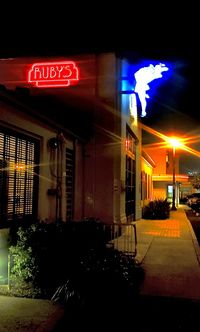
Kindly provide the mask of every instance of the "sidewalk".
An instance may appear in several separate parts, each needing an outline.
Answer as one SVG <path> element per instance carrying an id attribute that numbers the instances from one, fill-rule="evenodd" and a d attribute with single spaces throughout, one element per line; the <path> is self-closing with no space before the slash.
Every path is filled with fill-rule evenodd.
<path id="1" fill-rule="evenodd" d="M 138 302 L 134 308 L 130 307 L 130 312 L 124 321 L 122 316 L 118 323 L 134 327 L 134 324 L 140 324 L 140 328 L 136 331 L 169 331 L 184 330 L 186 326 L 188 331 L 199 331 L 199 326 L 198 319 L 200 307 L 200 267 L 199 263 L 200 249 L 191 225 L 184 211 L 188 207 L 184 205 L 179 207 L 177 211 L 171 211 L 169 220 L 141 220 L 137 222 L 137 235 L 138 239 L 137 254 L 136 258 L 142 265 L 145 271 L 145 276 L 144 281 L 141 286 L 141 295 Z M 55 329 L 57 323 L 61 318 L 64 313 L 62 306 L 56 305 L 47 300 L 39 300 L 4 296 L 0 296 L 0 332 L 36 332 L 65 331 L 66 326 L 63 326 L 63 330 Z M 98 324 L 102 321 L 102 326 L 104 326 L 103 313 L 100 313 L 101 318 Z M 88 313 L 88 322 L 90 318 L 90 313 Z M 114 323 L 114 315 L 111 322 Z M 80 324 L 85 325 L 81 320 Z M 162 324 L 159 323 L 161 318 Z M 194 329 L 190 329 L 193 325 Z"/>
<path id="2" fill-rule="evenodd" d="M 195 235 L 189 220 L 187 218 L 184 210 L 188 208 L 186 205 L 180 205 L 177 211 L 170 211 L 170 218 L 166 220 L 145 220 L 143 219 L 137 222 L 137 232 L 138 242 L 137 255 L 136 257 L 143 267 L 145 271 L 145 278 L 141 288 L 141 295 L 160 296 L 200 300 L 200 267 L 199 263 L 200 253 L 200 249 Z"/>
<path id="3" fill-rule="evenodd" d="M 53 331 L 56 324 L 62 316 L 65 310 L 59 305 L 55 305 L 50 301 L 48 300 L 13 297 L 0 295 L 0 332 L 48 332 Z"/>

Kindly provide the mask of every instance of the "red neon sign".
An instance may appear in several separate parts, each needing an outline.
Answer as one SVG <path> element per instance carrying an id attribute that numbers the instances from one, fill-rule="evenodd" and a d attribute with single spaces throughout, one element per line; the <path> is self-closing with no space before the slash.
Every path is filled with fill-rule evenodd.
<path id="1" fill-rule="evenodd" d="M 75 84 L 79 81 L 79 72 L 78 68 L 75 63 L 76 62 L 70 61 L 62 61 L 60 62 L 53 62 L 35 63 L 32 65 L 27 74 L 27 81 L 33 85 L 39 88 L 56 87 L 64 87 Z"/>

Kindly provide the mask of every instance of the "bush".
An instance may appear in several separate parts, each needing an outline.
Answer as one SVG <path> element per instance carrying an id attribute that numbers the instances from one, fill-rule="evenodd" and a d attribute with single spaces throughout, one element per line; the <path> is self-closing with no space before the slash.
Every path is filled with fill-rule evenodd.
<path id="1" fill-rule="evenodd" d="M 170 205 L 171 203 L 166 199 L 159 199 L 152 201 L 147 205 L 143 208 L 143 218 L 146 219 L 165 219 L 169 218 L 170 212 Z"/>
<path id="2" fill-rule="evenodd" d="M 38 297 L 41 295 L 41 291 L 37 286 L 37 281 L 39 274 L 39 266 L 37 261 L 37 257 L 35 247 L 32 240 L 34 234 L 36 230 L 36 225 L 32 225 L 26 229 L 19 227 L 17 233 L 18 239 L 15 245 L 10 246 L 9 250 L 10 258 L 10 285 L 11 293 L 17 296 L 34 297 Z"/>
<path id="3" fill-rule="evenodd" d="M 103 308 L 108 310 L 120 308 L 122 303 L 124 307 L 129 306 L 131 301 L 139 294 L 140 285 L 144 277 L 144 271 L 140 264 L 138 264 L 134 257 L 125 254 L 117 250 L 110 248 L 106 248 L 99 251 L 91 250 L 86 255 L 82 256 L 80 261 L 69 278 L 61 285 L 60 285 L 52 298 L 54 301 L 59 302 L 67 306 L 78 305 L 84 305 L 85 308 L 91 308 L 92 307 L 98 310 Z"/>
<path id="4" fill-rule="evenodd" d="M 75 294 L 81 294 L 81 298 L 88 298 L 94 294 L 103 294 L 105 288 L 109 293 L 118 282 L 122 285 L 129 285 L 133 290 L 132 281 L 135 287 L 138 280 L 137 275 L 140 270 L 133 258 L 130 258 L 122 253 L 106 247 L 109 235 L 103 231 L 102 224 L 91 221 L 46 224 L 42 223 L 37 223 L 25 226 L 20 226 L 16 231 L 11 230 L 10 247 L 11 262 L 10 285 L 11 294 L 28 297 L 51 298 L 58 288 L 68 290 L 64 297 L 71 300 Z M 133 279 L 134 273 L 136 277 Z"/>

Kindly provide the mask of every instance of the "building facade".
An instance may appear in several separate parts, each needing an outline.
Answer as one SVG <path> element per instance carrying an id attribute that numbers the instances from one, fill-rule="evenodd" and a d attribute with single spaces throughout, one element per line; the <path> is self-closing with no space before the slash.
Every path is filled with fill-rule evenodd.
<path id="1" fill-rule="evenodd" d="M 175 202 L 176 206 L 178 205 L 182 194 L 180 193 L 182 192 L 181 188 L 190 185 L 188 176 L 185 174 L 179 174 L 179 154 L 180 153 L 176 152 L 175 160 L 173 162 L 173 156 L 172 149 L 160 148 L 155 149 L 150 147 L 144 147 L 145 152 L 147 152 L 155 162 L 155 166 L 153 169 L 153 173 L 152 177 L 153 181 L 153 199 L 167 199 L 172 202 L 173 194 L 173 166 L 175 171 Z"/>
<path id="2" fill-rule="evenodd" d="M 143 207 L 153 200 L 153 169 L 155 168 L 155 164 L 152 158 L 143 150 L 142 149 L 141 164 L 141 197 L 142 207 Z"/>
<path id="3" fill-rule="evenodd" d="M 46 86 L 41 89 L 33 84 L 45 84 L 40 78 L 45 75 L 50 77 L 48 84 L 52 84 L 52 79 L 56 75 L 54 66 L 57 61 L 61 65 L 63 59 L 53 59 L 46 72 L 49 59 L 18 59 L 2 60 L 0 64 L 0 81 L 1 85 L 0 102 L 0 182 L 1 189 L 0 198 L 0 223 L 2 227 L 15 218 L 31 218 L 46 222 L 76 220 L 81 220 L 85 218 L 95 218 L 107 223 L 133 221 L 141 218 L 141 132 L 136 112 L 134 112 L 133 98 L 122 90 L 122 83 L 124 75 L 124 68 L 127 68 L 127 61 L 118 57 L 113 53 L 74 56 L 67 60 L 78 69 L 72 85 L 69 79 L 65 87 L 59 85 L 60 81 L 56 81 L 57 86 Z M 36 83 L 26 74 L 35 71 Z M 57 78 L 61 71 L 61 67 L 57 66 L 58 71 Z M 43 64 L 38 67 L 38 63 Z"/>

